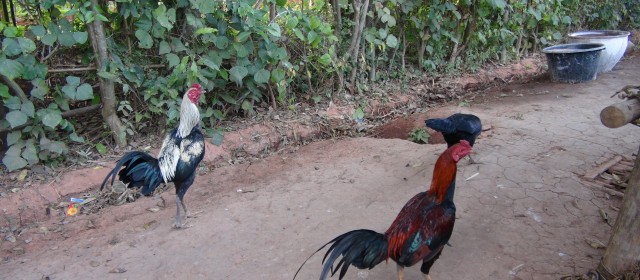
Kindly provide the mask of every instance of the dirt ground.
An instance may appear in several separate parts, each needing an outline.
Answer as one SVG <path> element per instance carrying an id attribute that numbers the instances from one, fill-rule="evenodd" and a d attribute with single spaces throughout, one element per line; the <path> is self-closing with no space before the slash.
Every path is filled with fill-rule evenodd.
<path id="1" fill-rule="evenodd" d="M 175 197 L 171 190 L 156 197 L 146 197 L 125 205 L 108 207 L 96 214 L 83 214 L 66 218 L 40 213 L 17 218 L 37 221 L 37 225 L 13 234 L 4 232 L 0 241 L 0 279 L 291 279 L 303 260 L 329 240 L 349 230 L 364 228 L 384 232 L 407 200 L 428 187 L 434 162 L 445 148 L 444 144 L 419 145 L 403 139 L 358 138 L 315 142 L 294 151 L 286 150 L 260 160 L 216 168 L 198 178 L 186 196 L 186 202 L 198 216 L 189 220 L 190 228 L 177 230 L 171 228 L 175 212 Z M 408 117 L 401 121 L 422 128 L 424 118 L 464 112 L 478 115 L 486 128 L 474 147 L 475 159 L 482 164 L 469 165 L 465 159 L 459 165 L 456 194 L 457 220 L 450 243 L 432 269 L 432 279 L 556 279 L 566 275 L 585 273 L 596 266 L 604 251 L 590 246 L 585 240 L 594 239 L 607 243 L 611 229 L 601 218 L 600 208 L 614 219 L 621 200 L 583 183 L 579 177 L 595 165 L 616 155 L 631 157 L 640 143 L 640 128 L 629 125 L 615 130 L 604 127 L 599 120 L 600 109 L 619 100 L 608 98 L 623 86 L 640 84 L 640 56 L 626 58 L 611 72 L 600 75 L 596 81 L 580 84 L 559 84 L 541 80 L 490 90 L 476 98 L 469 108 L 453 104 Z M 44 198 L 51 191 L 63 196 L 100 184 L 108 168 L 78 170 L 60 182 L 31 187 Z M 395 265 L 391 262 L 363 271 L 351 268 L 345 279 L 397 279 Z M 302 269 L 297 279 L 316 279 L 321 271 L 321 254 L 317 254 Z M 6 214 L 20 207 L 20 199 L 5 199 L 0 208 Z M 405 270 L 408 279 L 422 279 L 417 266 Z"/>

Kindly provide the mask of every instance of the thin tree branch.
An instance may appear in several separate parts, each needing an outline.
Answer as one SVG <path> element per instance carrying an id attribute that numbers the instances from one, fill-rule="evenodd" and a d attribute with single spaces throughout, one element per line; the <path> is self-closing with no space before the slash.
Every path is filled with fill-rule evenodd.
<path id="1" fill-rule="evenodd" d="M 9 78 L 1 74 L 0 75 L 0 80 L 10 88 L 14 93 L 20 97 L 23 103 L 29 100 L 25 93 L 24 92 L 16 82 Z"/>

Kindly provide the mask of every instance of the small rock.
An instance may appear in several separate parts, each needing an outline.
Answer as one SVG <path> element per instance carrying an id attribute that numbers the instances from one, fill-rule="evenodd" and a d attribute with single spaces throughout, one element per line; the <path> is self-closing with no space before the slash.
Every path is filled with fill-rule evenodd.
<path id="1" fill-rule="evenodd" d="M 25 240 L 24 239 L 25 244 L 28 244 L 32 242 L 32 239 L 30 238 Z"/>
<path id="2" fill-rule="evenodd" d="M 160 197 L 160 200 L 156 203 L 156 207 L 157 206 L 161 208 L 162 208 L 166 207 L 166 203 L 164 199 L 165 198 Z"/>
<path id="3" fill-rule="evenodd" d="M 126 269 L 118 267 L 119 268 L 114 268 L 109 271 L 109 273 L 123 273 L 127 271 Z"/>
<path id="4" fill-rule="evenodd" d="M 91 267 L 96 267 L 100 266 L 100 262 L 93 260 L 95 261 L 91 261 L 90 264 Z"/>
<path id="5" fill-rule="evenodd" d="M 19 191 L 21 189 L 17 188 L 12 188 L 11 191 L 13 193 L 15 193 Z"/>
<path id="6" fill-rule="evenodd" d="M 20 247 L 16 247 L 11 250 L 16 254 L 21 255 L 25 253 L 25 252 L 24 248 Z"/>
<path id="7" fill-rule="evenodd" d="M 15 236 L 11 233 L 10 233 L 6 235 L 4 239 L 7 241 L 12 242 L 10 243 L 15 243 L 16 241 L 16 240 Z"/>
<path id="8" fill-rule="evenodd" d="M 154 213 L 160 211 L 160 208 L 158 207 L 150 207 L 152 208 L 148 208 L 147 210 Z"/>

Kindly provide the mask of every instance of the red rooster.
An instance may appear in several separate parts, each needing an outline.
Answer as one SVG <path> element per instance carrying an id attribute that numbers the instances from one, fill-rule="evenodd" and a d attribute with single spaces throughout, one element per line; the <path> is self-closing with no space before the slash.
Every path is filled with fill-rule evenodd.
<path id="1" fill-rule="evenodd" d="M 113 184 L 117 172 L 120 180 L 130 188 L 139 187 L 142 194 L 149 196 L 162 183 L 174 182 L 176 192 L 176 203 L 177 209 L 175 223 L 175 228 L 182 228 L 180 213 L 180 206 L 184 211 L 185 219 L 189 216 L 184 200 L 185 194 L 194 181 L 197 167 L 204 155 L 205 151 L 204 137 L 200 129 L 200 115 L 197 105 L 203 91 L 200 85 L 195 83 L 188 89 L 183 98 L 180 109 L 180 122 L 178 127 L 167 133 L 157 159 L 146 153 L 139 151 L 129 152 L 119 159 L 115 167 L 106 177 L 101 186 L 101 191 L 111 176 L 111 184 Z"/>
<path id="2" fill-rule="evenodd" d="M 323 259 L 324 264 L 320 280 L 326 279 L 330 271 L 332 276 L 340 269 L 339 279 L 343 278 L 350 264 L 360 269 L 372 268 L 384 260 L 392 259 L 397 263 L 398 275 L 399 280 L 404 280 L 404 267 L 410 267 L 422 260 L 421 272 L 425 275 L 425 279 L 430 280 L 429 272 L 431 267 L 439 256 L 441 251 L 448 241 L 452 233 L 455 220 L 455 206 L 453 200 L 453 193 L 457 168 L 457 162 L 471 152 L 471 147 L 468 141 L 460 139 L 460 142 L 447 149 L 437 160 L 435 164 L 431 185 L 428 191 L 419 193 L 407 202 L 387 231 L 383 234 L 371 230 L 361 229 L 348 232 L 337 237 L 321 247 L 317 252 L 332 243 Z M 342 256 L 334 270 L 333 263 Z"/>

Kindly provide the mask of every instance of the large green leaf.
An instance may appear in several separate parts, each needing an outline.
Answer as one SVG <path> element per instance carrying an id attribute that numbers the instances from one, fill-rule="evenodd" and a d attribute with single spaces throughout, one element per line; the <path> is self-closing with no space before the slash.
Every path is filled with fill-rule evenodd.
<path id="1" fill-rule="evenodd" d="M 388 47 L 395 48 L 398 46 L 398 41 L 396 37 L 392 34 L 389 34 L 387 38 L 386 39 L 386 44 Z"/>
<path id="2" fill-rule="evenodd" d="M 35 147 L 33 139 L 31 139 L 26 142 L 24 149 L 21 154 L 21 157 L 26 160 L 29 164 L 35 164 L 39 162 L 39 160 L 36 147 Z"/>
<path id="3" fill-rule="evenodd" d="M 66 78 L 67 84 L 61 88 L 62 91 L 68 98 L 75 99 L 77 94 L 77 87 L 78 87 L 80 83 L 80 79 L 79 77 L 71 76 L 67 76 Z"/>
<path id="4" fill-rule="evenodd" d="M 161 26 L 169 30 L 173 29 L 173 24 L 171 23 L 168 15 L 167 14 L 167 9 L 165 5 L 161 4 L 154 10 L 153 14 L 155 18 Z M 173 10 L 174 18 L 175 20 L 175 12 L 174 8 L 169 10 Z"/>
<path id="5" fill-rule="evenodd" d="M 58 37 L 58 41 L 62 46 L 69 47 L 73 46 L 76 42 L 76 40 L 74 37 L 74 33 L 72 32 L 62 32 Z"/>
<path id="6" fill-rule="evenodd" d="M 85 143 L 85 142 L 84 138 L 76 134 L 78 133 L 74 132 L 69 135 L 69 139 L 75 142 L 81 143 Z"/>
<path id="7" fill-rule="evenodd" d="M 4 75 L 8 78 L 13 80 L 21 75 L 22 75 L 23 68 L 22 63 L 19 62 L 11 59 L 7 59 L 2 57 L 0 57 L 0 74 Z"/>
<path id="8" fill-rule="evenodd" d="M 9 146 L 11 146 L 16 143 L 20 140 L 22 136 L 22 132 L 18 130 L 19 131 L 14 131 L 7 134 L 7 141 L 6 145 Z"/>
<path id="9" fill-rule="evenodd" d="M 247 68 L 243 66 L 235 66 L 230 69 L 229 73 L 230 75 L 230 79 L 240 86 L 242 86 L 242 79 L 247 76 L 248 72 Z"/>
<path id="10" fill-rule="evenodd" d="M 6 114 L 5 118 L 9 123 L 11 127 L 12 128 L 13 128 L 17 127 L 26 123 L 28 119 L 28 116 L 24 112 L 15 110 L 10 112 Z"/>
<path id="11" fill-rule="evenodd" d="M 214 40 L 214 44 L 215 44 L 217 48 L 222 50 L 226 49 L 229 43 L 229 39 L 225 36 L 219 36 Z"/>
<path id="12" fill-rule="evenodd" d="M 254 75 L 254 80 L 259 84 L 264 84 L 269 82 L 269 79 L 271 75 L 269 71 L 265 69 L 259 69 Z"/>
<path id="13" fill-rule="evenodd" d="M 46 45 L 51 46 L 57 41 L 58 37 L 57 35 L 49 33 L 50 34 L 46 34 L 41 38 L 41 42 Z"/>
<path id="14" fill-rule="evenodd" d="M 6 27 L 3 32 L 3 34 L 5 37 L 12 38 L 17 36 L 18 30 L 16 27 L 12 26 L 8 27 Z"/>
<path id="15" fill-rule="evenodd" d="M 22 49 L 18 42 L 19 41 L 14 38 L 4 38 L 2 41 L 2 51 L 8 56 L 14 56 L 18 55 L 22 53 Z"/>
<path id="16" fill-rule="evenodd" d="M 253 107 L 252 103 L 247 100 L 246 100 L 241 104 L 241 108 L 245 111 L 249 112 L 253 111 Z"/>
<path id="17" fill-rule="evenodd" d="M 314 31 L 310 31 L 307 35 L 307 43 L 312 44 L 313 44 L 314 41 L 319 37 L 317 33 Z"/>
<path id="18" fill-rule="evenodd" d="M 161 41 L 159 45 L 159 53 L 157 54 L 161 55 L 166 54 L 171 52 L 171 48 L 168 42 L 164 41 Z"/>
<path id="19" fill-rule="evenodd" d="M 30 101 L 28 100 L 23 103 L 22 102 L 21 111 L 24 113 L 29 117 L 34 117 L 35 112 L 35 108 L 33 103 Z"/>
<path id="20" fill-rule="evenodd" d="M 246 31 L 244 32 L 239 33 L 236 39 L 236 42 L 240 43 L 244 43 L 249 37 L 251 34 L 251 32 Z"/>
<path id="21" fill-rule="evenodd" d="M 30 93 L 30 95 L 40 100 L 44 100 L 45 95 L 49 92 L 49 88 L 47 84 L 44 79 L 42 79 L 38 78 L 31 81 L 33 87 Z"/>
<path id="22" fill-rule="evenodd" d="M 272 70 L 271 76 L 272 80 L 274 83 L 278 83 L 283 80 L 284 80 L 285 76 L 285 72 L 284 70 L 280 68 L 275 68 L 277 69 Z"/>
<path id="23" fill-rule="evenodd" d="M 153 40 L 151 36 L 148 32 L 138 29 L 135 33 L 136 38 L 139 40 L 139 46 L 142 48 L 146 49 L 150 49 L 153 45 Z"/>
<path id="24" fill-rule="evenodd" d="M 79 44 L 83 44 L 87 41 L 88 37 L 88 33 L 86 32 L 73 32 L 73 36 L 75 41 Z"/>
<path id="25" fill-rule="evenodd" d="M 176 54 L 172 53 L 169 53 L 165 55 L 165 57 L 168 61 L 169 63 L 169 67 L 174 67 L 180 63 L 180 59 Z"/>
<path id="26" fill-rule="evenodd" d="M 319 57 L 318 61 L 325 66 L 330 64 L 331 62 L 331 56 L 329 54 L 325 54 L 320 57 Z"/>
<path id="27" fill-rule="evenodd" d="M 46 29 L 41 25 L 37 25 L 35 26 L 31 26 L 29 30 L 36 36 L 41 37 L 43 37 L 46 33 Z"/>
<path id="28" fill-rule="evenodd" d="M 236 53 L 239 58 L 243 58 L 248 56 L 249 54 L 249 52 L 246 47 L 242 44 L 234 43 L 234 45 L 233 46 L 236 51 Z"/>
<path id="29" fill-rule="evenodd" d="M 273 22 L 269 24 L 268 29 L 267 29 L 270 34 L 275 37 L 281 37 L 281 29 L 279 25 L 277 23 Z"/>
<path id="30" fill-rule="evenodd" d="M 27 38 L 21 37 L 17 39 L 19 44 L 21 48 L 23 53 L 25 54 L 33 52 L 36 48 L 36 46 L 34 42 Z"/>
<path id="31" fill-rule="evenodd" d="M 93 90 L 91 86 L 89 84 L 85 83 L 81 85 L 77 88 L 76 96 L 75 99 L 80 100 L 88 100 L 93 99 Z"/>
<path id="32" fill-rule="evenodd" d="M 0 97 L 8 98 L 11 97 L 11 93 L 10 95 L 8 86 L 5 85 L 0 83 Z"/>
<path id="33" fill-rule="evenodd" d="M 51 128 L 55 129 L 62 120 L 61 113 L 58 111 L 50 110 L 48 110 L 42 118 L 42 123 L 47 126 Z"/>
<path id="34" fill-rule="evenodd" d="M 68 76 L 64 79 L 66 80 L 68 84 L 76 86 L 80 85 L 81 80 L 80 79 L 79 77 L 73 76 Z"/>
<path id="35" fill-rule="evenodd" d="M 288 29 L 292 29 L 297 26 L 298 22 L 298 21 L 297 17 L 293 16 L 287 19 L 285 27 Z"/>
<path id="36" fill-rule="evenodd" d="M 210 59 L 206 57 L 202 57 L 198 62 L 198 63 L 206 66 L 214 70 L 219 71 L 221 66 Z"/>
<path id="37" fill-rule="evenodd" d="M 2 161 L 9 171 L 12 171 L 20 169 L 26 166 L 27 166 L 28 162 L 21 157 L 20 156 L 22 148 L 22 145 L 12 145 L 7 151 L 4 156 Z"/>
<path id="38" fill-rule="evenodd" d="M 191 0 L 196 3 L 195 4 L 195 5 L 202 14 L 213 14 L 215 13 L 217 8 L 216 5 L 216 1 L 206 0 Z"/>

